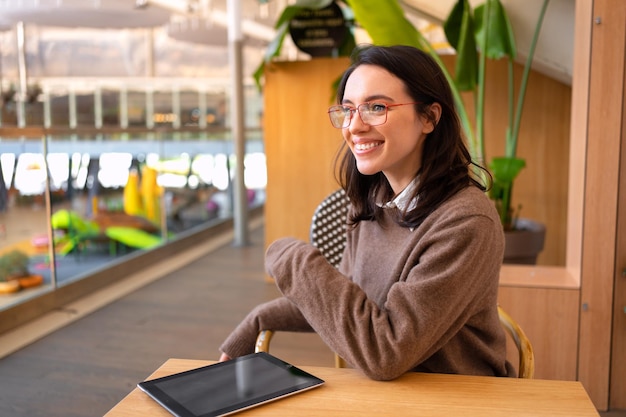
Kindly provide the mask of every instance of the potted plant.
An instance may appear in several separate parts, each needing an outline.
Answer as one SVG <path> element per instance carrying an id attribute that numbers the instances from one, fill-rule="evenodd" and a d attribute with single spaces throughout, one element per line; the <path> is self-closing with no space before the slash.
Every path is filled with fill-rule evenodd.
<path id="1" fill-rule="evenodd" d="M 13 250 L 0 257 L 0 281 L 2 284 L 0 287 L 0 292 L 14 292 L 22 288 L 29 288 L 43 284 L 43 277 L 40 275 L 31 274 L 28 267 L 29 258 L 27 254 L 19 250 Z"/>
<path id="2" fill-rule="evenodd" d="M 485 71 L 487 59 L 498 59 L 507 58 L 509 69 L 509 126 L 504 136 L 506 155 L 493 158 L 488 165 L 494 180 L 489 195 L 494 201 L 504 228 L 512 238 L 507 237 L 507 252 L 519 245 L 514 242 L 530 237 L 537 247 L 529 257 L 505 254 L 505 262 L 534 263 L 537 255 L 542 250 L 545 233 L 544 225 L 530 226 L 528 221 L 518 219 L 518 213 L 512 207 L 511 195 L 515 179 L 526 163 L 516 155 L 519 130 L 527 84 L 535 48 L 549 0 L 544 0 L 536 23 L 529 53 L 525 63 L 520 88 L 515 102 L 513 71 L 516 50 L 513 32 L 505 10 L 499 0 L 489 0 L 472 10 L 467 0 L 458 0 L 444 23 L 445 32 L 449 42 L 457 52 L 457 58 L 454 76 L 450 73 L 433 46 L 406 17 L 404 11 L 397 0 L 389 0 L 382 2 L 375 0 L 344 0 L 343 5 L 348 7 L 354 18 L 351 24 L 360 26 L 366 31 L 374 44 L 381 45 L 405 44 L 417 47 L 427 52 L 440 64 L 452 88 L 460 118 L 473 159 L 482 165 L 486 164 L 484 139 L 485 89 Z M 264 59 L 255 76 L 258 83 L 265 63 L 279 54 L 290 21 L 301 8 L 325 8 L 335 0 L 297 0 L 295 4 L 286 8 L 277 22 L 277 38 L 269 46 Z M 473 91 L 475 96 L 475 120 L 471 120 L 461 95 L 462 91 Z M 534 230 L 517 233 L 516 229 L 526 229 L 530 227 Z"/>
<path id="3" fill-rule="evenodd" d="M 466 131 L 475 158 L 479 161 L 485 161 L 484 131 L 486 59 L 507 59 L 509 69 L 508 96 L 508 124 L 505 134 L 505 154 L 491 159 L 488 166 L 495 180 L 489 196 L 494 200 L 505 231 L 521 230 L 525 227 L 518 218 L 519 213 L 514 210 L 512 203 L 512 194 L 513 184 L 519 173 L 526 165 L 525 160 L 517 156 L 517 146 L 526 90 L 534 52 L 549 0 L 543 0 L 541 8 L 534 30 L 529 52 L 524 66 L 520 86 L 515 103 L 514 74 L 513 68 L 516 50 L 513 32 L 505 10 L 499 0 L 489 0 L 472 10 L 467 0 L 458 0 L 444 24 L 447 39 L 457 52 L 454 84 L 460 91 L 470 91 L 474 93 L 476 106 L 475 131 L 468 127 Z"/>
<path id="4" fill-rule="evenodd" d="M 506 58 L 509 66 L 508 119 L 509 124 L 504 137 L 506 155 L 493 158 L 488 165 L 494 180 L 489 195 L 496 205 L 507 239 L 504 261 L 512 263 L 535 263 L 538 253 L 543 249 L 545 230 L 544 225 L 525 219 L 518 219 L 518 213 L 513 208 L 511 196 L 514 182 L 526 162 L 516 155 L 520 124 L 527 84 L 536 45 L 549 0 L 544 0 L 536 22 L 529 52 L 524 67 L 516 103 L 514 89 L 513 70 L 516 48 L 512 29 L 501 0 L 489 0 L 472 10 L 467 0 L 458 0 L 445 21 L 444 28 L 448 41 L 457 52 L 454 78 L 449 74 L 432 45 L 406 20 L 400 7 L 385 3 L 387 13 L 372 13 L 373 0 L 354 0 L 350 2 L 354 12 L 355 20 L 367 30 L 374 43 L 382 44 L 403 43 L 411 44 L 429 52 L 441 65 L 452 87 L 460 117 L 473 158 L 481 164 L 485 163 L 484 123 L 485 105 L 485 72 L 487 59 L 499 59 Z M 460 95 L 460 91 L 473 91 L 475 96 L 475 121 L 471 121 Z M 396 32 L 403 32 L 402 39 L 394 39 Z"/>
<path id="5" fill-rule="evenodd" d="M 0 265 L 0 294 L 8 294 L 16 292 L 20 290 L 20 286 L 18 281 L 10 278 L 5 272 L 4 268 Z"/>

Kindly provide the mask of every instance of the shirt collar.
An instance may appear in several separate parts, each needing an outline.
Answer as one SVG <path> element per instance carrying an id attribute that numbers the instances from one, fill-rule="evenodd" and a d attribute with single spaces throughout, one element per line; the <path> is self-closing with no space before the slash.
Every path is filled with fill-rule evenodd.
<path id="1" fill-rule="evenodd" d="M 410 199 L 413 193 L 417 187 L 419 182 L 417 176 L 407 187 L 390 201 L 386 203 L 380 204 L 381 207 L 386 208 L 397 208 L 401 211 L 405 212 L 414 209 L 417 203 L 417 199 Z"/>

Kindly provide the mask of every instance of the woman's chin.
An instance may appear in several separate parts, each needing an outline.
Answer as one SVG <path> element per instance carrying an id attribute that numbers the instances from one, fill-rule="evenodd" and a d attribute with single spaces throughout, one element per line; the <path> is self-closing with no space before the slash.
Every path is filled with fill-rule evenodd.
<path id="1" fill-rule="evenodd" d="M 363 175 L 372 175 L 376 174 L 381 171 L 381 170 L 371 165 L 367 164 L 358 164 L 357 162 L 357 168 L 359 172 Z"/>

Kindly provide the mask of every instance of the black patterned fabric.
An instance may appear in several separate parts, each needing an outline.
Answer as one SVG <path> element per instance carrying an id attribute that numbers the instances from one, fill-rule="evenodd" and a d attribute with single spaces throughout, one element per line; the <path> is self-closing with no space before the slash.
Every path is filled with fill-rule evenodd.
<path id="1" fill-rule="evenodd" d="M 338 267 L 345 247 L 345 243 L 346 223 L 348 210 L 349 200 L 343 189 L 339 189 L 328 196 L 320 203 L 316 209 L 312 218 L 310 233 L 310 239 L 312 244 L 320 250 L 320 251 L 334 267 Z"/>

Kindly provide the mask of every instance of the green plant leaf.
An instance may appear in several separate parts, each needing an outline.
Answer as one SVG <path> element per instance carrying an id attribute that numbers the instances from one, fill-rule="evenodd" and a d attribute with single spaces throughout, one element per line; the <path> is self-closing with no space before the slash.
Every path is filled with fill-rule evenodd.
<path id="1" fill-rule="evenodd" d="M 470 6 L 468 0 L 459 0 L 453 8 L 448 18 L 444 23 L 444 31 L 449 42 L 455 49 L 457 53 L 457 57 L 455 67 L 455 82 L 458 88 L 462 91 L 469 91 L 474 90 L 477 84 L 478 74 L 478 58 L 476 41 L 474 33 L 474 17 Z"/>
<path id="2" fill-rule="evenodd" d="M 479 5 L 475 10 L 475 35 L 479 46 L 483 44 L 482 36 L 486 36 L 486 56 L 491 59 L 500 59 L 504 57 L 509 57 L 509 59 L 514 59 L 516 55 L 515 39 L 509 19 L 503 6 L 499 0 L 487 0 L 489 8 L 484 4 Z"/>
<path id="3" fill-rule="evenodd" d="M 350 55 L 356 46 L 356 41 L 352 32 L 350 32 L 342 44 L 339 48 L 338 52 L 339 56 L 350 56 Z"/>
<path id="4" fill-rule="evenodd" d="M 476 87 L 478 74 L 478 45 L 486 45 L 486 56 L 491 59 L 499 59 L 506 56 L 513 60 L 516 53 L 515 41 L 511 25 L 504 8 L 499 0 L 488 0 L 483 4 L 479 5 L 473 12 L 468 0 L 458 0 L 451 11 L 443 25 L 447 40 L 457 53 L 457 57 L 455 69 L 455 81 L 460 91 L 471 91 Z"/>
<path id="5" fill-rule="evenodd" d="M 449 43 L 457 51 L 457 57 L 455 67 L 455 84 L 460 91 L 470 91 L 474 90 L 477 84 L 478 70 L 478 59 L 476 42 L 474 32 L 474 18 L 468 0 L 458 0 L 443 24 L 444 32 Z"/>
<path id="6" fill-rule="evenodd" d="M 513 182 L 520 172 L 525 166 L 525 160 L 520 158 L 512 157 L 497 157 L 492 159 L 490 166 L 493 177 L 493 182 L 492 187 L 489 192 L 489 197 L 495 201 L 495 205 L 499 215 L 503 227 L 507 230 L 512 227 L 513 215 L 511 205 Z"/>
<path id="7" fill-rule="evenodd" d="M 284 41 L 284 38 L 288 30 L 289 24 L 289 19 L 281 23 L 276 25 L 277 32 L 276 36 L 268 45 L 265 51 L 263 60 L 259 64 L 253 75 L 258 90 L 261 91 L 261 80 L 263 76 L 266 64 L 270 62 L 275 57 L 279 55 Z M 289 12 L 287 11 L 291 6 L 284 10 L 279 19 L 280 20 Z"/>
<path id="8" fill-rule="evenodd" d="M 417 30 L 406 17 L 404 11 L 397 1 L 363 0 L 346 0 L 347 3 L 353 11 L 355 20 L 368 34 L 372 40 L 372 43 L 378 45 L 409 45 L 417 47 L 421 47 L 420 36 Z"/>
<path id="9" fill-rule="evenodd" d="M 506 183 L 509 182 L 513 182 L 516 177 L 525 166 L 525 160 L 517 157 L 496 157 L 491 160 L 490 169 L 495 181 Z"/>
<path id="10" fill-rule="evenodd" d="M 459 40 L 461 36 L 461 30 L 463 19 L 469 8 L 468 0 L 458 0 L 456 4 L 453 7 L 443 24 L 443 28 L 448 42 L 455 50 L 458 50 Z"/>

